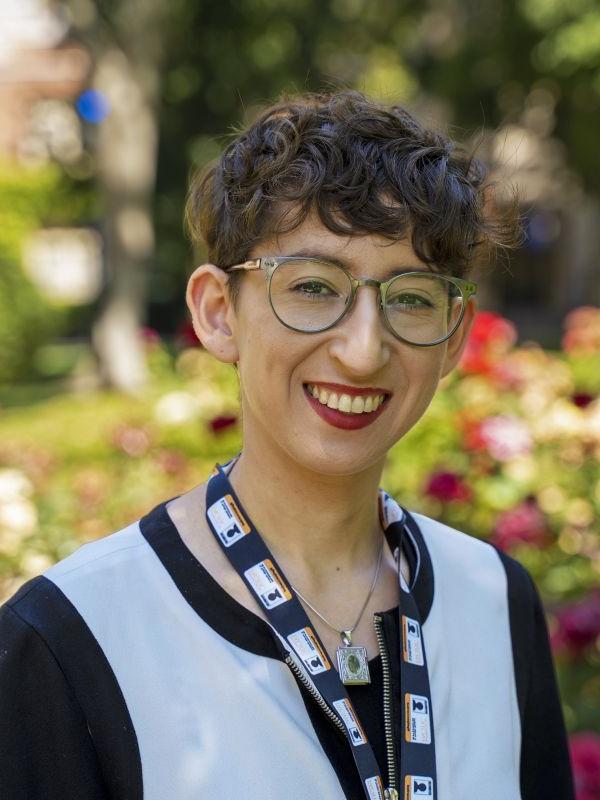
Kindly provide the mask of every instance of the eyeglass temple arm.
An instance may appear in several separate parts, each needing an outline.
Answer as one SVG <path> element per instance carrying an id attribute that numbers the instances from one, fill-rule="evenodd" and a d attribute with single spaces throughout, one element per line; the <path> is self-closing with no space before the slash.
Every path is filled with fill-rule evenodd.
<path id="1" fill-rule="evenodd" d="M 474 282 L 463 280 L 465 279 L 454 279 L 459 283 L 463 289 L 467 298 L 472 295 L 473 295 L 477 292 L 478 284 Z"/>
<path id="2" fill-rule="evenodd" d="M 259 269 L 261 265 L 261 258 L 256 259 L 248 260 L 246 262 L 228 267 L 226 270 L 228 272 L 239 270 L 250 270 Z"/>

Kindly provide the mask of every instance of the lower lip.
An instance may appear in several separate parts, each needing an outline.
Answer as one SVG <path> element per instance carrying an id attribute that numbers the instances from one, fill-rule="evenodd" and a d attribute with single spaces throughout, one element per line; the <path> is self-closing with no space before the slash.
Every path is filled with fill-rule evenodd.
<path id="1" fill-rule="evenodd" d="M 304 392 L 309 402 L 319 416 L 330 425 L 337 428 L 347 430 L 354 430 L 366 427 L 375 421 L 386 408 L 388 398 L 387 395 L 383 402 L 376 411 L 359 414 L 354 414 L 342 412 L 338 410 L 329 408 L 311 395 L 306 386 L 304 386 Z"/>

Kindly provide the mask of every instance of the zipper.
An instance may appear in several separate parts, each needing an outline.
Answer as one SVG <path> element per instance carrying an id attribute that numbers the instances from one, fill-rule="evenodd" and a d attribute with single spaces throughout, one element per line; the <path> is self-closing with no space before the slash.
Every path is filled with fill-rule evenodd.
<path id="1" fill-rule="evenodd" d="M 332 721 L 343 734 L 346 738 L 346 727 L 343 722 L 330 708 L 322 696 L 292 658 L 288 655 L 285 656 L 285 661 L 293 672 L 298 678 L 330 720 Z"/>
<path id="2" fill-rule="evenodd" d="M 391 693 L 391 675 L 389 655 L 386 648 L 382 627 L 382 617 L 376 614 L 373 618 L 375 630 L 381 656 L 383 679 L 383 701 L 384 723 L 388 769 L 388 781 L 389 785 L 384 792 L 384 800 L 398 800 L 399 796 L 397 786 L 392 714 Z"/>
<path id="3" fill-rule="evenodd" d="M 383 675 L 384 710 L 384 720 L 388 769 L 389 787 L 384 790 L 384 800 L 399 800 L 399 795 L 396 786 L 396 773 L 394 753 L 393 726 L 391 707 L 391 688 L 390 663 L 381 627 L 382 619 L 379 615 L 374 615 L 374 624 L 382 661 Z M 336 726 L 346 739 L 346 727 L 342 721 L 330 708 L 322 696 L 288 653 L 284 657 L 285 662 L 315 700 L 326 715 Z"/>

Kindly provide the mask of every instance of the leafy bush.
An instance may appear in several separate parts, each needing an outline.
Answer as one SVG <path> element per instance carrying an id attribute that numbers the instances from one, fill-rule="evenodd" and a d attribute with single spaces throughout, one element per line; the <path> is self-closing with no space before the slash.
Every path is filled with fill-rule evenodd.
<path id="1" fill-rule="evenodd" d="M 588 764 L 591 750 L 600 764 L 600 742 L 585 731 L 598 729 L 600 722 L 599 684 L 600 598 L 598 594 L 600 503 L 600 309 L 579 309 L 567 318 L 562 351 L 553 354 L 535 346 L 515 347 L 516 332 L 509 322 L 487 311 L 479 314 L 459 369 L 445 379 L 425 416 L 391 451 L 382 483 L 404 505 L 499 546 L 520 560 L 532 573 L 545 601 L 568 729 L 581 732 L 572 742 L 575 761 Z M 216 461 L 225 461 L 240 448 L 236 373 L 198 348 L 186 348 L 173 360 L 157 338 L 146 334 L 155 382 L 141 400 L 107 393 L 53 398 L 32 408 L 7 409 L 0 413 L 0 595 L 8 596 L 24 581 L 81 545 L 135 520 L 160 501 L 173 496 L 206 479 Z"/>
<path id="2" fill-rule="evenodd" d="M 21 251 L 23 243 L 29 234 L 46 224 L 72 223 L 82 215 L 88 201 L 83 190 L 71 187 L 55 164 L 33 169 L 25 169 L 3 163 L 0 167 L 0 383 L 31 377 L 36 348 L 61 330 L 66 320 L 66 310 L 53 305 L 44 299 L 25 274 L 21 266 Z"/>

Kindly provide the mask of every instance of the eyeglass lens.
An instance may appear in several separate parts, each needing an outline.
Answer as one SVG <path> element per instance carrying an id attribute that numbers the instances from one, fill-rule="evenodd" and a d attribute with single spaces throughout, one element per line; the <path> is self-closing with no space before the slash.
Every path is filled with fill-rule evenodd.
<path id="1" fill-rule="evenodd" d="M 281 262 L 272 273 L 270 285 L 270 301 L 276 316 L 286 325 L 301 332 L 315 332 L 331 326 L 341 318 L 350 300 L 352 288 L 348 275 L 340 268 L 330 263 L 310 261 Z M 388 286 L 384 311 L 391 328 L 404 339 L 415 344 L 429 344 L 450 335 L 458 325 L 464 301 L 458 287 L 442 275 L 423 273 L 419 274 L 400 275 Z"/>

